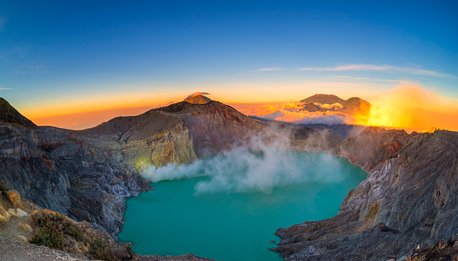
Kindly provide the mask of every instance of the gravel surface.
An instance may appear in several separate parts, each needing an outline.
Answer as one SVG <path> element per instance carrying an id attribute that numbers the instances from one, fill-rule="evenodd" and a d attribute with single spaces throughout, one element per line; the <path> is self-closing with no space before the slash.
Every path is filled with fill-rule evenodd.
<path id="1" fill-rule="evenodd" d="M 0 260 L 17 261 L 26 261 L 30 260 L 39 261 L 73 261 L 88 260 L 83 258 L 77 257 L 67 253 L 57 250 L 52 249 L 42 246 L 18 242 L 5 239 L 0 239 Z"/>

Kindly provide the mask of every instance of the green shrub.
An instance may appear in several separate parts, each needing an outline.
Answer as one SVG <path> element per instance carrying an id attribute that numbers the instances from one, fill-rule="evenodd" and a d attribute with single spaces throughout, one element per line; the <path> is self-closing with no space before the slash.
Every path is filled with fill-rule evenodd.
<path id="1" fill-rule="evenodd" d="M 67 236 L 71 237 L 78 241 L 82 242 L 86 242 L 87 240 L 83 233 L 79 229 L 76 225 L 70 222 L 60 215 L 48 214 L 44 214 L 36 217 L 34 221 L 35 225 L 38 229 L 37 233 L 32 237 L 31 243 L 42 245 L 52 248 L 55 248 L 63 250 L 63 241 L 66 235 Z"/>
<path id="2" fill-rule="evenodd" d="M 50 248 L 61 249 L 62 251 L 63 247 L 63 243 L 64 235 L 61 230 L 60 230 L 54 226 L 43 226 L 45 227 L 40 227 L 38 231 L 33 237 L 31 241 L 34 244 L 46 246 Z"/>
<path id="3" fill-rule="evenodd" d="M 31 243 L 61 250 L 66 251 L 65 239 L 71 237 L 77 241 L 89 246 L 89 250 L 83 254 L 92 259 L 105 260 L 120 260 L 129 259 L 131 256 L 130 248 L 126 247 L 125 252 L 119 252 L 116 244 L 113 244 L 108 237 L 106 238 L 102 235 L 87 233 L 74 223 L 61 214 L 56 212 L 51 213 L 38 213 L 32 216 L 35 229 L 35 233 L 31 241 Z"/>

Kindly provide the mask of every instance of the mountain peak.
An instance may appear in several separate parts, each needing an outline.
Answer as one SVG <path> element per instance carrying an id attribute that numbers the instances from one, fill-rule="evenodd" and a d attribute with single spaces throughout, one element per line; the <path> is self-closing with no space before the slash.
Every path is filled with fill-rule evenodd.
<path id="1" fill-rule="evenodd" d="M 14 107 L 9 104 L 6 100 L 1 97 L 0 98 L 0 122 L 13 123 L 22 125 L 28 127 L 35 127 L 36 125 L 31 121 L 18 112 Z"/>
<path id="2" fill-rule="evenodd" d="M 326 104 L 343 103 L 344 101 L 344 100 L 335 95 L 329 94 L 316 94 L 314 95 L 309 97 L 305 99 L 301 100 L 301 102 L 308 103 L 319 103 Z"/>
<path id="3" fill-rule="evenodd" d="M 209 98 L 205 96 L 210 94 L 206 92 L 195 92 L 187 97 L 184 101 L 193 104 L 206 104 L 211 102 L 212 100 Z"/>

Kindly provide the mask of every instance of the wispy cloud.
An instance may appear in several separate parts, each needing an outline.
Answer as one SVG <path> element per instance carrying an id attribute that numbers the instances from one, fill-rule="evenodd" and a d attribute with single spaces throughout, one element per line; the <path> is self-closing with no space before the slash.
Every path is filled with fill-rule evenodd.
<path id="1" fill-rule="evenodd" d="M 284 70 L 280 67 L 266 67 L 264 68 L 260 68 L 256 70 L 259 72 L 267 72 L 280 71 Z"/>
<path id="2" fill-rule="evenodd" d="M 378 82 L 399 82 L 399 80 L 391 79 L 383 79 L 375 78 L 361 77 L 357 77 L 342 75 L 333 75 L 332 78 L 340 79 L 341 80 L 355 81 L 359 81 Z"/>
<path id="3" fill-rule="evenodd" d="M 407 67 L 388 65 L 363 64 L 349 64 L 347 65 L 342 65 L 330 67 L 304 67 L 296 69 L 299 71 L 324 72 L 336 72 L 359 71 L 386 72 L 395 72 L 409 74 L 438 77 L 454 77 L 451 75 L 431 70 L 424 69 L 412 67 Z"/>
<path id="4" fill-rule="evenodd" d="M 10 90 L 13 88 L 9 88 L 0 86 L 0 91 Z"/>

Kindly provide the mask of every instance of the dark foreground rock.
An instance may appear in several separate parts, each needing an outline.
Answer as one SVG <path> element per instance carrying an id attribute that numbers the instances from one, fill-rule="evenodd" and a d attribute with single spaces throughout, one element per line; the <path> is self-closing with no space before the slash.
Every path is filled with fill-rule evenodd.
<path id="1" fill-rule="evenodd" d="M 423 247 L 418 246 L 407 258 L 407 261 L 413 261 L 436 260 L 454 260 L 454 261 L 458 260 L 458 235 L 446 241 L 444 240 L 438 241 L 435 245 L 421 246 Z"/>
<path id="2" fill-rule="evenodd" d="M 278 230 L 276 234 L 282 238 L 276 250 L 287 260 L 384 260 L 394 258 L 406 258 L 417 246 L 430 245 L 442 240 L 447 240 L 458 233 L 458 132 L 440 131 L 422 134 L 414 133 L 409 135 L 402 131 L 388 131 L 376 128 L 368 128 L 359 135 L 348 139 L 335 149 L 335 153 L 345 157 L 354 163 L 363 167 L 370 176 L 350 193 L 343 203 L 337 216 L 323 221 L 309 222 Z"/>

